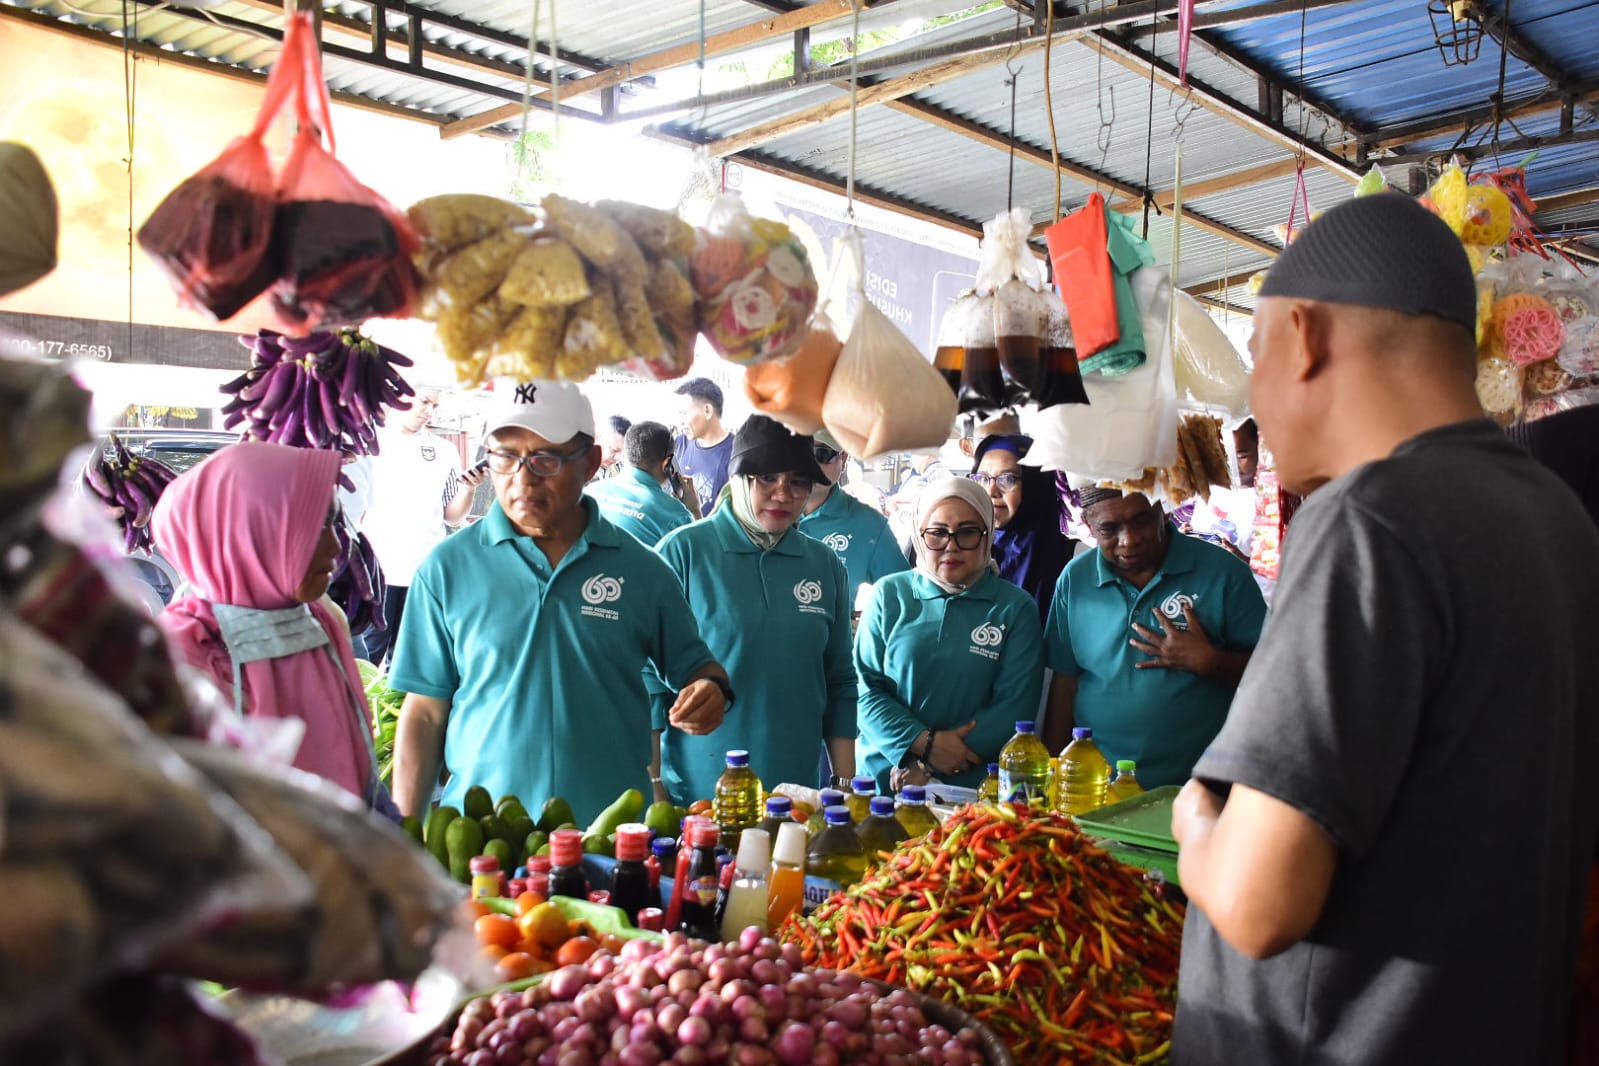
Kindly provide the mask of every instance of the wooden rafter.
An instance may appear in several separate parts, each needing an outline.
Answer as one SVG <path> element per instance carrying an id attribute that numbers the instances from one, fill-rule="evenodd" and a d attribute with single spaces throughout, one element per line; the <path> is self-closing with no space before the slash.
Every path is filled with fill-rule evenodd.
<path id="1" fill-rule="evenodd" d="M 888 106 L 941 128 L 1002 151 L 1011 150 L 1011 142 L 1006 133 L 963 117 L 925 101 L 908 97 L 894 100 Z M 1141 208 L 1143 193 L 1139 188 L 1081 164 L 1063 158 L 1060 163 L 1062 172 L 1081 182 L 1091 190 L 1095 189 L 1118 194 L 1130 200 L 1134 209 Z M 1274 245 L 1201 214 L 1187 211 L 1184 219 L 1196 227 L 1265 255 L 1276 256 L 1280 251 Z M 1014 145 L 1018 157 L 1047 168 L 1053 165 L 1050 152 L 1026 142 L 1018 141 Z"/>
<path id="2" fill-rule="evenodd" d="M 1539 149 L 1574 144 L 1588 144 L 1599 142 L 1599 129 L 1521 138 L 1512 141 L 1488 142 L 1452 149 L 1440 149 L 1400 154 L 1384 158 L 1379 162 L 1401 165 L 1452 155 L 1469 161 L 1496 154 L 1507 157 L 1506 166 L 1514 162 L 1519 155 Z"/>
<path id="3" fill-rule="evenodd" d="M 1194 200 L 1294 174 L 1298 166 L 1297 158 L 1287 157 L 1280 160 L 1248 168 L 1210 179 L 1183 183 L 1182 192 L 1185 203 Z M 1166 189 L 1153 194 L 1154 201 L 1161 210 L 1169 210 L 1175 202 L 1176 189 Z M 1112 210 L 1122 213 L 1132 213 L 1142 209 L 1142 199 L 1122 199 L 1110 205 Z"/>
<path id="4" fill-rule="evenodd" d="M 1187 89 L 1181 88 L 1176 70 L 1169 64 L 1134 44 L 1119 40 L 1100 31 L 1080 38 L 1081 44 L 1142 77 L 1154 77 L 1157 83 L 1170 90 L 1187 94 L 1194 103 L 1269 141 L 1296 153 L 1303 151 L 1307 159 L 1352 182 L 1357 181 L 1360 175 L 1354 165 L 1318 144 L 1307 141 L 1249 107 L 1212 88 L 1190 74 Z"/>
<path id="5" fill-rule="evenodd" d="M 850 15 L 853 9 L 850 0 L 819 0 L 789 13 L 763 19 L 707 36 L 702 53 L 707 57 L 732 51 Z M 563 97 L 569 98 L 622 84 L 644 76 L 696 62 L 702 52 L 698 41 L 659 50 L 616 65 L 591 76 L 563 85 Z M 517 117 L 521 112 L 519 107 L 506 106 L 494 108 L 443 126 L 442 135 L 445 139 L 463 136 Z"/>
<path id="6" fill-rule="evenodd" d="M 920 90 L 1005 61 L 1005 53 L 986 52 L 947 60 L 860 89 L 854 102 L 858 110 L 897 100 Z M 706 147 L 713 158 L 720 158 L 753 148 L 801 130 L 822 124 L 851 111 L 852 99 L 846 95 L 780 117 L 708 143 Z"/>
<path id="7" fill-rule="evenodd" d="M 1540 198 L 1536 202 L 1536 208 L 1539 212 L 1563 210 L 1595 203 L 1599 203 L 1599 185 L 1587 188 Z"/>

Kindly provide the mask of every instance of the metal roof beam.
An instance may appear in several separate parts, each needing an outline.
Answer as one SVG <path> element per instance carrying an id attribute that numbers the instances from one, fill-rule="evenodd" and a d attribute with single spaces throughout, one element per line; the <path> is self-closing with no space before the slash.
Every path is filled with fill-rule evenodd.
<path id="1" fill-rule="evenodd" d="M 1490 12 L 1482 22 L 1482 27 L 1502 48 L 1539 74 L 1556 89 L 1564 89 L 1571 81 L 1571 75 L 1545 52 L 1512 25 L 1502 10 L 1498 12 Z"/>
<path id="2" fill-rule="evenodd" d="M 702 52 L 707 58 L 733 51 L 852 14 L 851 0 L 820 0 L 787 14 L 761 20 L 707 36 Z M 619 85 L 651 74 L 696 62 L 701 54 L 701 44 L 696 41 L 652 52 L 634 59 L 618 63 L 592 76 L 563 85 L 563 98 L 569 98 Z M 444 126 L 442 136 L 446 139 L 463 136 L 520 116 L 520 109 L 498 107 Z M 879 7 L 892 1 L 880 0 Z"/>
<path id="3" fill-rule="evenodd" d="M 1297 157 L 1287 157 L 1277 161 L 1256 166 L 1211 179 L 1184 183 L 1181 189 L 1184 203 L 1204 197 L 1295 174 L 1298 166 Z M 1169 210 L 1174 205 L 1177 190 L 1173 188 L 1153 193 L 1154 202 L 1162 210 Z M 1132 213 L 1141 209 L 1142 199 L 1117 201 L 1110 209 L 1122 213 Z M 1185 206 L 1185 214 L 1191 213 Z"/>
<path id="4" fill-rule="evenodd" d="M 1212 296 L 1200 294 L 1191 294 L 1196 301 L 1210 308 L 1252 319 L 1255 315 L 1255 310 L 1234 304 L 1227 303 Z"/>
<path id="5" fill-rule="evenodd" d="M 1168 90 L 1190 95 L 1195 104 L 1231 121 L 1254 134 L 1296 153 L 1303 151 L 1308 161 L 1313 161 L 1351 182 L 1357 181 L 1360 175 L 1355 166 L 1322 146 L 1305 140 L 1298 135 L 1267 119 L 1257 111 L 1237 101 L 1190 75 L 1186 91 L 1181 87 L 1176 69 L 1137 45 L 1097 31 L 1080 39 L 1081 44 L 1142 77 L 1153 77 Z"/>
<path id="6" fill-rule="evenodd" d="M 891 108 L 996 149 L 1008 152 L 1012 146 L 1011 140 L 1004 132 L 970 120 L 928 102 L 906 97 L 889 103 Z M 1129 212 L 1141 208 L 1143 193 L 1139 188 L 1084 165 L 1062 158 L 1059 169 L 1087 186 L 1115 191 L 1130 200 Z M 1280 250 L 1272 244 L 1210 218 L 1202 213 L 1185 210 L 1185 220 L 1196 227 L 1265 255 L 1276 257 Z M 1049 152 L 1025 141 L 1018 140 L 1013 144 L 1018 157 L 1048 168 L 1054 165 Z M 1033 234 L 1037 236 L 1047 224 L 1041 224 Z"/>
<path id="7" fill-rule="evenodd" d="M 1303 86 L 1290 84 L 1286 74 L 1273 70 L 1213 34 L 1195 32 L 1193 39 L 1214 55 L 1256 78 L 1262 84 L 1298 98 L 1300 106 L 1320 112 L 1341 126 L 1357 135 L 1370 129 L 1370 123 L 1357 121 L 1318 95 L 1305 91 Z M 1282 125 L 1281 115 L 1275 120 Z"/>
<path id="8" fill-rule="evenodd" d="M 1423 162 L 1430 159 L 1455 156 L 1472 161 L 1495 154 L 1513 157 L 1542 148 L 1599 142 L 1599 129 L 1544 136 L 1525 137 L 1512 141 L 1495 143 L 1491 142 L 1475 145 L 1400 154 L 1381 159 L 1378 163 L 1400 165 Z"/>
<path id="9" fill-rule="evenodd" d="M 1494 120 L 1496 113 L 1495 105 L 1491 103 L 1482 106 L 1412 123 L 1379 128 L 1367 144 L 1369 150 L 1400 147 L 1411 142 L 1464 131 Z M 1599 101 L 1599 82 L 1591 81 L 1572 86 L 1564 92 L 1551 90 L 1504 108 L 1501 114 L 1504 118 L 1517 119 L 1560 109 L 1570 104 L 1585 104 Z"/>

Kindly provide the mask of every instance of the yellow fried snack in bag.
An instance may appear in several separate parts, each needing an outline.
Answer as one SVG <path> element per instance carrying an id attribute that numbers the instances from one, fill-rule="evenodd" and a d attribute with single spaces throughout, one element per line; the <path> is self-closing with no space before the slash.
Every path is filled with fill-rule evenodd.
<path id="1" fill-rule="evenodd" d="M 567 314 L 566 309 L 559 307 L 522 307 L 504 328 L 494 346 L 494 354 L 487 364 L 486 373 L 492 377 L 505 376 L 525 380 L 549 378 L 554 368 L 557 356 L 563 345 Z"/>
<path id="2" fill-rule="evenodd" d="M 642 282 L 646 269 L 644 259 L 638 245 L 625 230 L 604 213 L 582 203 L 551 193 L 541 203 L 550 228 L 567 241 L 587 260 L 613 277 L 634 278 Z"/>
<path id="3" fill-rule="evenodd" d="M 672 256 L 686 256 L 693 252 L 695 245 L 694 229 L 674 213 L 624 201 L 602 200 L 593 205 L 596 209 L 606 214 L 631 235 L 643 251 L 655 257 Z"/>
<path id="4" fill-rule="evenodd" d="M 649 274 L 645 284 L 645 295 L 650 305 L 659 316 L 693 315 L 695 297 L 693 288 L 683 268 L 670 259 L 659 259 L 650 264 Z"/>
<path id="5" fill-rule="evenodd" d="M 565 306 L 577 303 L 591 295 L 591 289 L 580 257 L 569 243 L 555 238 L 542 238 L 527 244 L 512 264 L 500 289 L 500 296 L 510 302 L 532 307 Z"/>
<path id="6" fill-rule="evenodd" d="M 423 241 L 451 250 L 482 239 L 502 229 L 533 224 L 536 220 L 530 212 L 516 204 L 490 196 L 474 194 L 447 194 L 427 198 L 411 206 L 407 213 Z"/>
<path id="7" fill-rule="evenodd" d="M 647 298 L 642 284 L 633 279 L 613 279 L 612 286 L 618 318 L 630 353 L 646 360 L 658 359 L 665 352 L 665 343 L 653 316 L 650 302 Z"/>
<path id="8" fill-rule="evenodd" d="M 440 262 L 433 284 L 445 304 L 456 306 L 478 303 L 495 292 L 506 278 L 511 265 L 528 245 L 527 237 L 513 230 L 502 230 L 492 235 L 461 248 Z"/>
<path id="9" fill-rule="evenodd" d="M 453 306 L 442 313 L 437 325 L 437 336 L 447 356 L 454 365 L 458 381 L 469 388 L 481 384 L 486 363 L 495 342 L 512 314 L 495 296 L 476 303 Z"/>
<path id="10" fill-rule="evenodd" d="M 597 368 L 616 363 L 627 357 L 630 351 L 617 314 L 614 296 L 609 285 L 597 286 L 593 295 L 569 309 L 562 348 L 556 360 L 556 373 L 559 378 L 576 381 L 586 379 Z"/>

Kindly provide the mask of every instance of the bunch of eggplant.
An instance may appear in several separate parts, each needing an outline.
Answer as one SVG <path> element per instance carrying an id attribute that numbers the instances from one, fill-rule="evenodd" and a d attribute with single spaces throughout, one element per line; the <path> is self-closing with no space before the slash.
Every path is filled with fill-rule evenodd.
<path id="1" fill-rule="evenodd" d="M 83 482 L 120 521 L 124 536 L 125 550 L 130 553 L 137 550 L 152 551 L 149 523 L 156 503 L 164 489 L 178 475 L 174 469 L 157 459 L 133 455 L 117 435 L 111 434 L 109 449 L 102 449 L 87 463 L 82 476 Z"/>
<path id="2" fill-rule="evenodd" d="M 244 374 L 221 386 L 233 398 L 222 408 L 229 430 L 246 422 L 245 435 L 256 440 L 301 447 L 336 449 L 351 454 L 378 454 L 377 428 L 384 424 L 387 408 L 408 411 L 414 390 L 396 368 L 414 365 L 411 359 L 349 329 L 311 333 L 305 337 L 289 337 L 267 329 L 239 340 L 252 350 L 252 365 Z"/>
<path id="3" fill-rule="evenodd" d="M 358 634 L 369 628 L 385 629 L 384 613 L 385 584 L 373 546 L 365 534 L 351 529 L 345 521 L 335 522 L 335 535 L 339 545 L 336 567 L 329 589 L 329 595 L 346 615 L 351 633 Z"/>

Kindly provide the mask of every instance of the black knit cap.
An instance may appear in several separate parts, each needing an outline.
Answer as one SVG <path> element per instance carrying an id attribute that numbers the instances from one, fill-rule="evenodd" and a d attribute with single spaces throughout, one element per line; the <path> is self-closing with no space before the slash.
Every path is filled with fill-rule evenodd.
<path id="1" fill-rule="evenodd" d="M 812 450 L 813 438 L 796 434 L 780 423 L 764 415 L 750 415 L 736 433 L 728 468 L 729 475 L 773 475 L 787 473 L 801 475 L 819 483 L 831 484 L 815 458 Z"/>
<path id="2" fill-rule="evenodd" d="M 1470 263 L 1462 244 L 1446 223 L 1413 199 L 1397 192 L 1353 198 L 1320 215 L 1295 238 L 1267 274 L 1259 296 L 1296 298 L 1390 310 L 1409 315 L 1432 315 L 1476 331 L 1476 288 Z"/>

